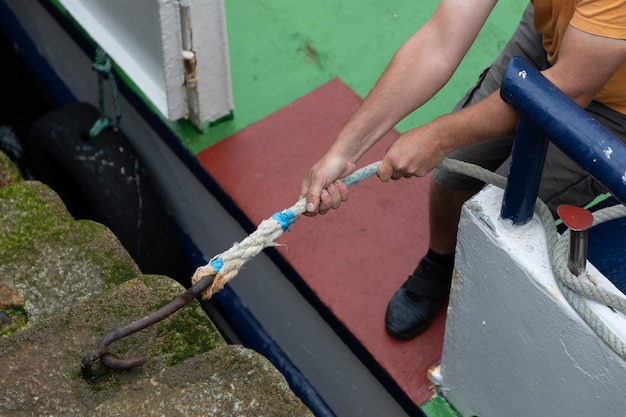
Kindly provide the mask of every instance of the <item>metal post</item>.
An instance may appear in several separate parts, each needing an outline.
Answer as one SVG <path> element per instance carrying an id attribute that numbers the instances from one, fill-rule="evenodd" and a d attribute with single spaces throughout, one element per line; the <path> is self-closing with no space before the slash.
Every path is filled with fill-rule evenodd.
<path id="1" fill-rule="evenodd" d="M 535 181 L 538 163 L 534 158 L 541 158 L 541 166 L 546 155 L 532 154 L 527 147 L 544 147 L 543 143 L 527 144 L 538 139 L 544 135 L 573 160 L 611 191 L 622 203 L 626 202 L 626 172 L 622 162 L 626 160 L 626 147 L 605 128 L 521 57 L 515 55 L 506 68 L 500 92 L 502 99 L 516 109 L 524 123 L 532 126 L 518 128 L 518 134 L 513 152 L 511 172 L 516 177 L 507 187 L 503 202 L 502 217 L 513 220 L 514 224 L 524 224 L 533 217 L 527 211 L 534 189 L 538 184 L 532 184 L 532 189 L 519 182 L 526 173 Z M 522 213 L 516 213 L 515 204 L 523 204 Z M 523 164 L 532 164 L 533 173 L 527 168 Z M 522 157 L 514 155 L 519 151 L 523 151 Z M 532 133 L 533 128 L 542 134 Z"/>
<path id="2" fill-rule="evenodd" d="M 560 205 L 557 209 L 558 214 L 562 221 L 570 229 L 570 240 L 568 262 L 568 268 L 574 275 L 578 276 L 586 270 L 586 265 L 588 242 L 588 232 L 592 225 L 593 221 L 593 216 L 590 211 L 579 207 L 568 205 Z"/>
<path id="3" fill-rule="evenodd" d="M 537 198 L 549 141 L 543 134 L 521 118 L 516 129 L 516 135 L 511 157 L 510 171 L 505 189 L 501 211 L 501 218 L 512 220 L 514 224 L 519 225 L 525 224 L 532 219 L 535 202 Z"/>

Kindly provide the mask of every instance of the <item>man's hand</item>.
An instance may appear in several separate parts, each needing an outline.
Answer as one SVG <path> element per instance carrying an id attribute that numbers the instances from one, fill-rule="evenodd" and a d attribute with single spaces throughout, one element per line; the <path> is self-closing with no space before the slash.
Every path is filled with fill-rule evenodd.
<path id="1" fill-rule="evenodd" d="M 390 147 L 377 171 L 377 174 L 381 181 L 385 182 L 391 179 L 396 180 L 401 178 L 418 177 L 422 177 L 436 167 L 441 161 L 446 154 L 442 148 L 439 139 L 441 138 L 439 131 L 445 120 L 439 118 L 438 120 L 411 130 L 398 137 Z"/>
<path id="2" fill-rule="evenodd" d="M 317 214 L 326 214 L 331 208 L 336 209 L 344 202 L 348 200 L 349 192 L 344 183 L 339 179 L 355 170 L 355 164 L 349 162 L 338 158 L 323 158 L 316 163 L 302 181 L 300 188 L 300 194 L 301 198 L 307 196 L 307 205 L 305 215 L 309 216 L 313 216 Z"/>

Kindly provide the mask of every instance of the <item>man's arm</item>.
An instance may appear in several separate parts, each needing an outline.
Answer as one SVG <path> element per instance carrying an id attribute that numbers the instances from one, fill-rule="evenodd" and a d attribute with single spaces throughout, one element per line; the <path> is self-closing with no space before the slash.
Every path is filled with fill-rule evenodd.
<path id="1" fill-rule="evenodd" d="M 358 145 L 358 149 L 348 151 L 354 162 L 381 137 L 403 118 L 411 112 L 425 103 L 445 85 L 452 75 L 474 41 L 479 31 L 495 4 L 494 0 L 442 0 L 432 16 L 396 53 L 390 63 L 360 107 L 351 118 L 340 134 L 335 147 L 345 146 L 343 142 Z M 356 137 L 356 140 L 344 139 Z"/>
<path id="2" fill-rule="evenodd" d="M 347 191 L 343 185 L 335 180 L 353 171 L 359 158 L 400 120 L 430 99 L 449 79 L 470 47 L 495 4 L 497 0 L 442 0 L 433 15 L 396 53 L 388 66 L 362 104 L 347 122 L 330 148 L 304 179 L 301 186 L 301 195 L 309 198 L 308 212 L 317 213 L 321 195 L 322 203 L 321 214 L 331 207 L 336 207 L 347 198 Z"/>
<path id="3" fill-rule="evenodd" d="M 583 108 L 589 104 L 597 93 L 626 59 L 626 40 L 607 38 L 590 34 L 569 26 L 565 34 L 559 53 L 559 58 L 557 64 L 542 72 L 545 76 Z"/>
<path id="4" fill-rule="evenodd" d="M 496 139 L 513 133 L 517 119 L 515 110 L 500 99 L 499 92 L 495 92 L 480 102 L 458 112 L 444 116 L 428 124 L 412 130 L 400 136 L 389 149 L 377 173 L 383 181 L 413 176 L 422 176 L 434 168 L 448 152 L 465 146 Z M 543 72 L 544 76 L 582 107 L 586 107 L 600 89 L 626 59 L 626 41 L 601 37 L 580 31 L 570 26 L 564 36 L 557 63 Z"/>

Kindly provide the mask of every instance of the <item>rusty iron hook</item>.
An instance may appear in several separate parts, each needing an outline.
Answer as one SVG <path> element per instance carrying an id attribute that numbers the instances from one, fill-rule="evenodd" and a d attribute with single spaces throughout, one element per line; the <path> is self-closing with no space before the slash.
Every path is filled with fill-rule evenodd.
<path id="1" fill-rule="evenodd" d="M 182 294 L 161 308 L 135 321 L 113 330 L 103 337 L 95 350 L 91 351 L 84 356 L 81 362 L 81 372 L 84 378 L 88 378 L 95 377 L 98 371 L 102 371 L 106 368 L 119 370 L 128 369 L 143 365 L 147 360 L 147 358 L 141 357 L 136 357 L 124 359 L 118 359 L 111 356 L 109 352 L 109 347 L 111 343 L 144 329 L 166 318 L 184 306 L 192 301 L 206 289 L 212 285 L 216 275 L 208 275 L 203 277 Z M 94 370 L 95 363 L 99 361 L 99 366 Z"/>

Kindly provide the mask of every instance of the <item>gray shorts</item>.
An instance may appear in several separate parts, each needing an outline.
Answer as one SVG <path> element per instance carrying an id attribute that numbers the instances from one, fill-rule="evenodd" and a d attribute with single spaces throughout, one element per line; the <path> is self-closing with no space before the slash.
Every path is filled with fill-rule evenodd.
<path id="1" fill-rule="evenodd" d="M 583 206 L 605 191 L 604 187 L 556 147 L 550 143 L 542 177 L 539 196 L 549 207 L 554 214 L 559 204 L 569 204 Z M 483 71 L 476 84 L 455 107 L 455 111 L 475 103 L 499 89 L 505 67 L 513 55 L 520 55 L 541 70 L 549 67 L 540 34 L 534 29 L 532 5 L 528 5 L 518 27 L 507 44 L 491 66 Z M 460 149 L 450 153 L 448 157 L 472 163 L 504 175 L 508 174 L 513 137 L 508 137 Z M 585 110 L 619 139 L 626 144 L 626 115 L 593 101 Z M 485 184 L 467 176 L 436 169 L 433 174 L 434 181 L 447 188 L 478 192 Z"/>

